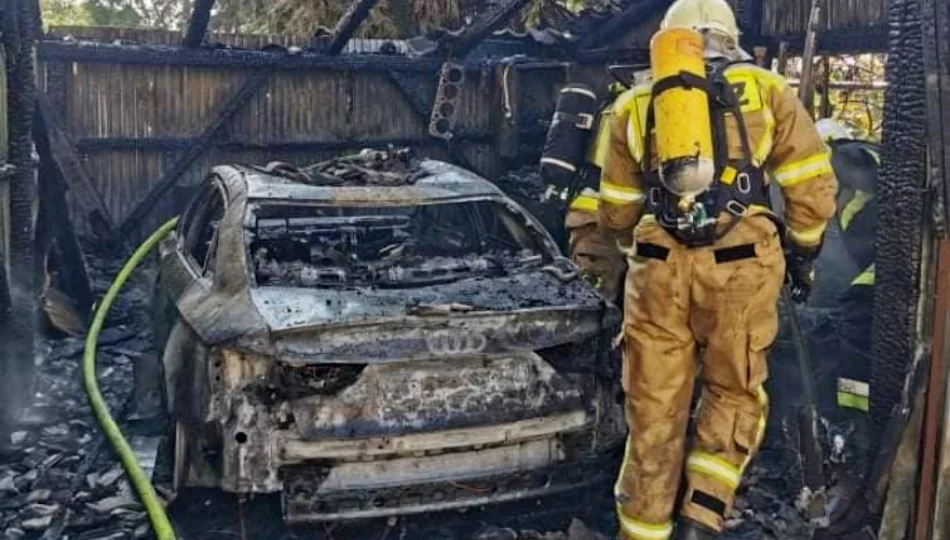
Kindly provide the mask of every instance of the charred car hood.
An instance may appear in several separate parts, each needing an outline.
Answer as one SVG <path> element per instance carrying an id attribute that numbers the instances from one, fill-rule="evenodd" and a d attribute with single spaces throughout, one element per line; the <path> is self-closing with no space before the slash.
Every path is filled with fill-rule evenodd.
<path id="1" fill-rule="evenodd" d="M 565 282 L 547 271 L 541 269 L 504 277 L 463 279 L 454 283 L 410 289 L 353 288 L 335 290 L 273 287 L 251 289 L 251 300 L 268 327 L 271 339 L 265 346 L 257 340 L 247 340 L 241 345 L 253 349 L 269 348 L 267 352 L 291 363 L 329 362 L 372 362 L 503 353 L 552 347 L 599 336 L 606 325 L 618 322 L 619 314 L 605 303 L 587 283 L 577 278 Z"/>

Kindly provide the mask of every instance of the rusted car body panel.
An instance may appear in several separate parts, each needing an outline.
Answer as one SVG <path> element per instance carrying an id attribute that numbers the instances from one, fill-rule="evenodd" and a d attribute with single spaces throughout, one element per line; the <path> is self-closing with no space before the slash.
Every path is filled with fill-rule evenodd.
<path id="1" fill-rule="evenodd" d="M 615 453 L 623 437 L 616 359 L 609 354 L 609 341 L 619 322 L 617 312 L 580 279 L 536 221 L 489 183 L 455 167 L 424 160 L 413 183 L 399 186 L 314 186 L 240 167 L 217 167 L 205 185 L 224 200 L 208 241 L 192 242 L 189 226 L 202 211 L 201 196 L 185 216 L 177 234 L 163 243 L 158 287 L 159 309 L 167 322 L 159 326 L 168 410 L 176 426 L 175 475 L 178 486 L 209 486 L 242 493 L 283 492 L 285 517 L 290 521 L 345 519 L 410 513 L 496 502 L 568 489 L 598 477 L 576 473 L 581 462 L 593 463 Z M 266 208 L 393 208 L 485 201 L 503 208 L 505 214 L 522 220 L 539 254 L 524 253 L 514 267 L 499 256 L 484 262 L 475 257 L 416 262 L 408 270 L 390 265 L 377 273 L 400 280 L 387 286 L 320 285 L 337 274 L 355 280 L 342 270 L 290 262 L 292 273 L 261 257 L 268 249 L 251 250 L 251 238 L 282 238 L 282 218 L 253 212 Z M 328 227 L 386 227 L 406 218 L 400 215 L 367 218 L 358 212 L 354 217 L 296 218 L 295 226 L 322 231 Z M 206 260 L 203 269 L 189 253 L 189 241 Z M 302 276 L 315 282 L 312 286 L 285 286 Z M 457 490 L 458 483 L 476 482 L 485 489 Z M 453 272 L 481 270 L 477 277 L 457 278 Z M 285 282 L 254 284 L 273 275 Z M 206 198 L 214 207 L 217 195 Z"/>

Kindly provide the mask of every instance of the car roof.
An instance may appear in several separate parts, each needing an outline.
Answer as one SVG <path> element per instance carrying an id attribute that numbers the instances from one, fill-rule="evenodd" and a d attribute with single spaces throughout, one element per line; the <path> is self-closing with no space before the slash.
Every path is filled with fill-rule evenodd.
<path id="1" fill-rule="evenodd" d="M 467 199 L 505 199 L 503 192 L 493 184 L 471 172 L 444 162 L 424 158 L 414 165 L 414 181 L 396 185 L 348 185 L 330 186 L 309 184 L 286 177 L 270 174 L 259 169 L 242 168 L 249 201 L 264 202 L 270 201 L 310 203 L 357 204 L 420 204 Z"/>

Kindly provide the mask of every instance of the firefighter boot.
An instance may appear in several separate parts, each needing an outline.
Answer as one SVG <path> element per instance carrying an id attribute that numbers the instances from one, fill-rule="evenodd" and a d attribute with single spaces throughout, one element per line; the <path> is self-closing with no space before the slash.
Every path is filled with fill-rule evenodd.
<path id="1" fill-rule="evenodd" d="M 690 520 L 686 519 L 681 519 L 677 524 L 673 540 L 712 540 L 720 537 L 717 533 Z"/>

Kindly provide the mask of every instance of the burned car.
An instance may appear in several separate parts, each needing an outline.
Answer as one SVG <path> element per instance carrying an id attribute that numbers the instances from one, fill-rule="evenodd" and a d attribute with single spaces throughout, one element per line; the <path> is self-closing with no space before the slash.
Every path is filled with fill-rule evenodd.
<path id="1" fill-rule="evenodd" d="M 367 152 L 306 168 L 221 166 L 213 170 L 161 249 L 156 295 L 166 408 L 174 434 L 174 479 L 177 487 L 217 487 L 233 493 L 282 493 L 285 519 L 292 522 L 373 517 L 464 507 L 542 495 L 575 487 L 614 473 L 603 461 L 616 453 L 624 437 L 617 358 L 611 352 L 611 338 L 619 330 L 619 313 L 582 279 L 536 220 L 489 182 L 447 163 L 388 152 Z"/>

